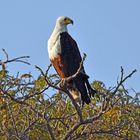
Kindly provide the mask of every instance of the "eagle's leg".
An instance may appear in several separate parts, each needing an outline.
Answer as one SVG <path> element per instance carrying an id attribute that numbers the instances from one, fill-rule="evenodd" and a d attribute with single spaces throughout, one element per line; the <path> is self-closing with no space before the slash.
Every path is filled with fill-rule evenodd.
<path id="1" fill-rule="evenodd" d="M 67 83 L 67 82 L 66 78 L 62 78 L 59 85 L 60 85 L 61 89 L 63 87 L 66 87 Z"/>

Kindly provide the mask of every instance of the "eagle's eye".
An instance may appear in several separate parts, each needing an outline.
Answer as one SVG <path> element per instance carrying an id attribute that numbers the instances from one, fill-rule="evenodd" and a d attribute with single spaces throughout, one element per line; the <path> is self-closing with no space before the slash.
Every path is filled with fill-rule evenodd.
<path id="1" fill-rule="evenodd" d="M 64 21 L 68 20 L 66 19 L 68 18 L 64 18 Z"/>

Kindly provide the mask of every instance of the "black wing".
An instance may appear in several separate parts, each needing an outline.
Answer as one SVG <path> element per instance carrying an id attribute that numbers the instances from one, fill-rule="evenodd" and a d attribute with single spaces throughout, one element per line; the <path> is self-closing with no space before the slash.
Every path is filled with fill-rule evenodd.
<path id="1" fill-rule="evenodd" d="M 61 52 L 61 62 L 63 66 L 63 73 L 64 73 L 66 77 L 70 76 L 76 73 L 80 65 L 80 63 L 82 60 L 78 47 L 76 41 L 66 32 L 64 32 L 60 34 Z M 96 91 L 92 89 L 88 81 L 88 77 L 89 78 L 85 73 L 84 68 L 83 66 L 82 69 L 83 72 L 78 74 L 77 77 L 72 80 L 75 84 L 76 88 L 78 89 L 81 94 L 82 101 L 88 104 L 90 103 L 90 99 L 91 95 L 94 96 L 94 95 L 96 92 Z"/>
<path id="2" fill-rule="evenodd" d="M 79 49 L 78 48 L 76 41 L 66 32 L 64 32 L 60 34 L 61 51 L 61 62 L 64 67 L 63 72 L 64 72 L 66 76 L 70 76 L 76 73 L 80 65 L 80 63 L 82 60 Z"/>

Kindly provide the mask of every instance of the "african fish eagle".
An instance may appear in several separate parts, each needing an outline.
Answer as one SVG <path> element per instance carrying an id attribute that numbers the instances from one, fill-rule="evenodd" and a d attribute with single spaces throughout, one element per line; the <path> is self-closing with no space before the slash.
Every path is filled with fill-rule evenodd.
<path id="1" fill-rule="evenodd" d="M 69 24 L 73 24 L 73 20 L 68 17 L 62 16 L 56 20 L 56 24 L 54 29 L 48 41 L 48 48 L 49 58 L 56 71 L 61 78 L 66 78 L 76 73 L 79 67 L 82 60 L 76 41 L 72 38 L 68 32 L 67 25 Z M 77 98 L 77 96 L 81 95 L 81 99 L 83 104 L 85 103 L 88 104 L 92 101 L 90 99 L 92 94 L 93 97 L 96 91 L 93 89 L 91 87 L 88 80 L 89 76 L 85 73 L 84 67 L 82 65 L 82 69 L 78 75 L 73 79 L 68 82 L 68 86 L 67 87 L 70 92 L 73 96 L 75 98 Z"/>

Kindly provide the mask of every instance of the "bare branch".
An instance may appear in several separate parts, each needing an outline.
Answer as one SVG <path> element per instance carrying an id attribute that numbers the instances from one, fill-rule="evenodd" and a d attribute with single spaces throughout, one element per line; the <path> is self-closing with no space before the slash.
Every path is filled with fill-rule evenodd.
<path id="1" fill-rule="evenodd" d="M 117 92 L 120 86 L 129 78 L 135 73 L 138 71 L 136 69 L 131 72 L 130 74 L 125 77 L 124 76 L 124 71 L 122 67 L 121 68 L 121 76 L 119 77 L 121 77 L 119 82 L 118 83 L 117 87 L 115 89 L 112 94 L 113 95 Z"/>
<path id="2" fill-rule="evenodd" d="M 6 49 L 2 49 L 5 55 L 6 59 L 5 61 L 0 60 L 0 65 L 7 64 L 5 63 L 17 62 L 26 63 L 24 64 L 30 65 L 30 63 L 25 60 L 22 59 L 27 59 L 31 57 L 29 56 L 24 56 L 18 57 L 11 59 L 9 59 L 8 53 L 4 50 Z"/>
<path id="3" fill-rule="evenodd" d="M 6 49 L 2 49 L 2 50 L 4 53 L 6 57 L 6 61 L 10 60 L 9 59 L 8 53 L 4 50 Z"/>

